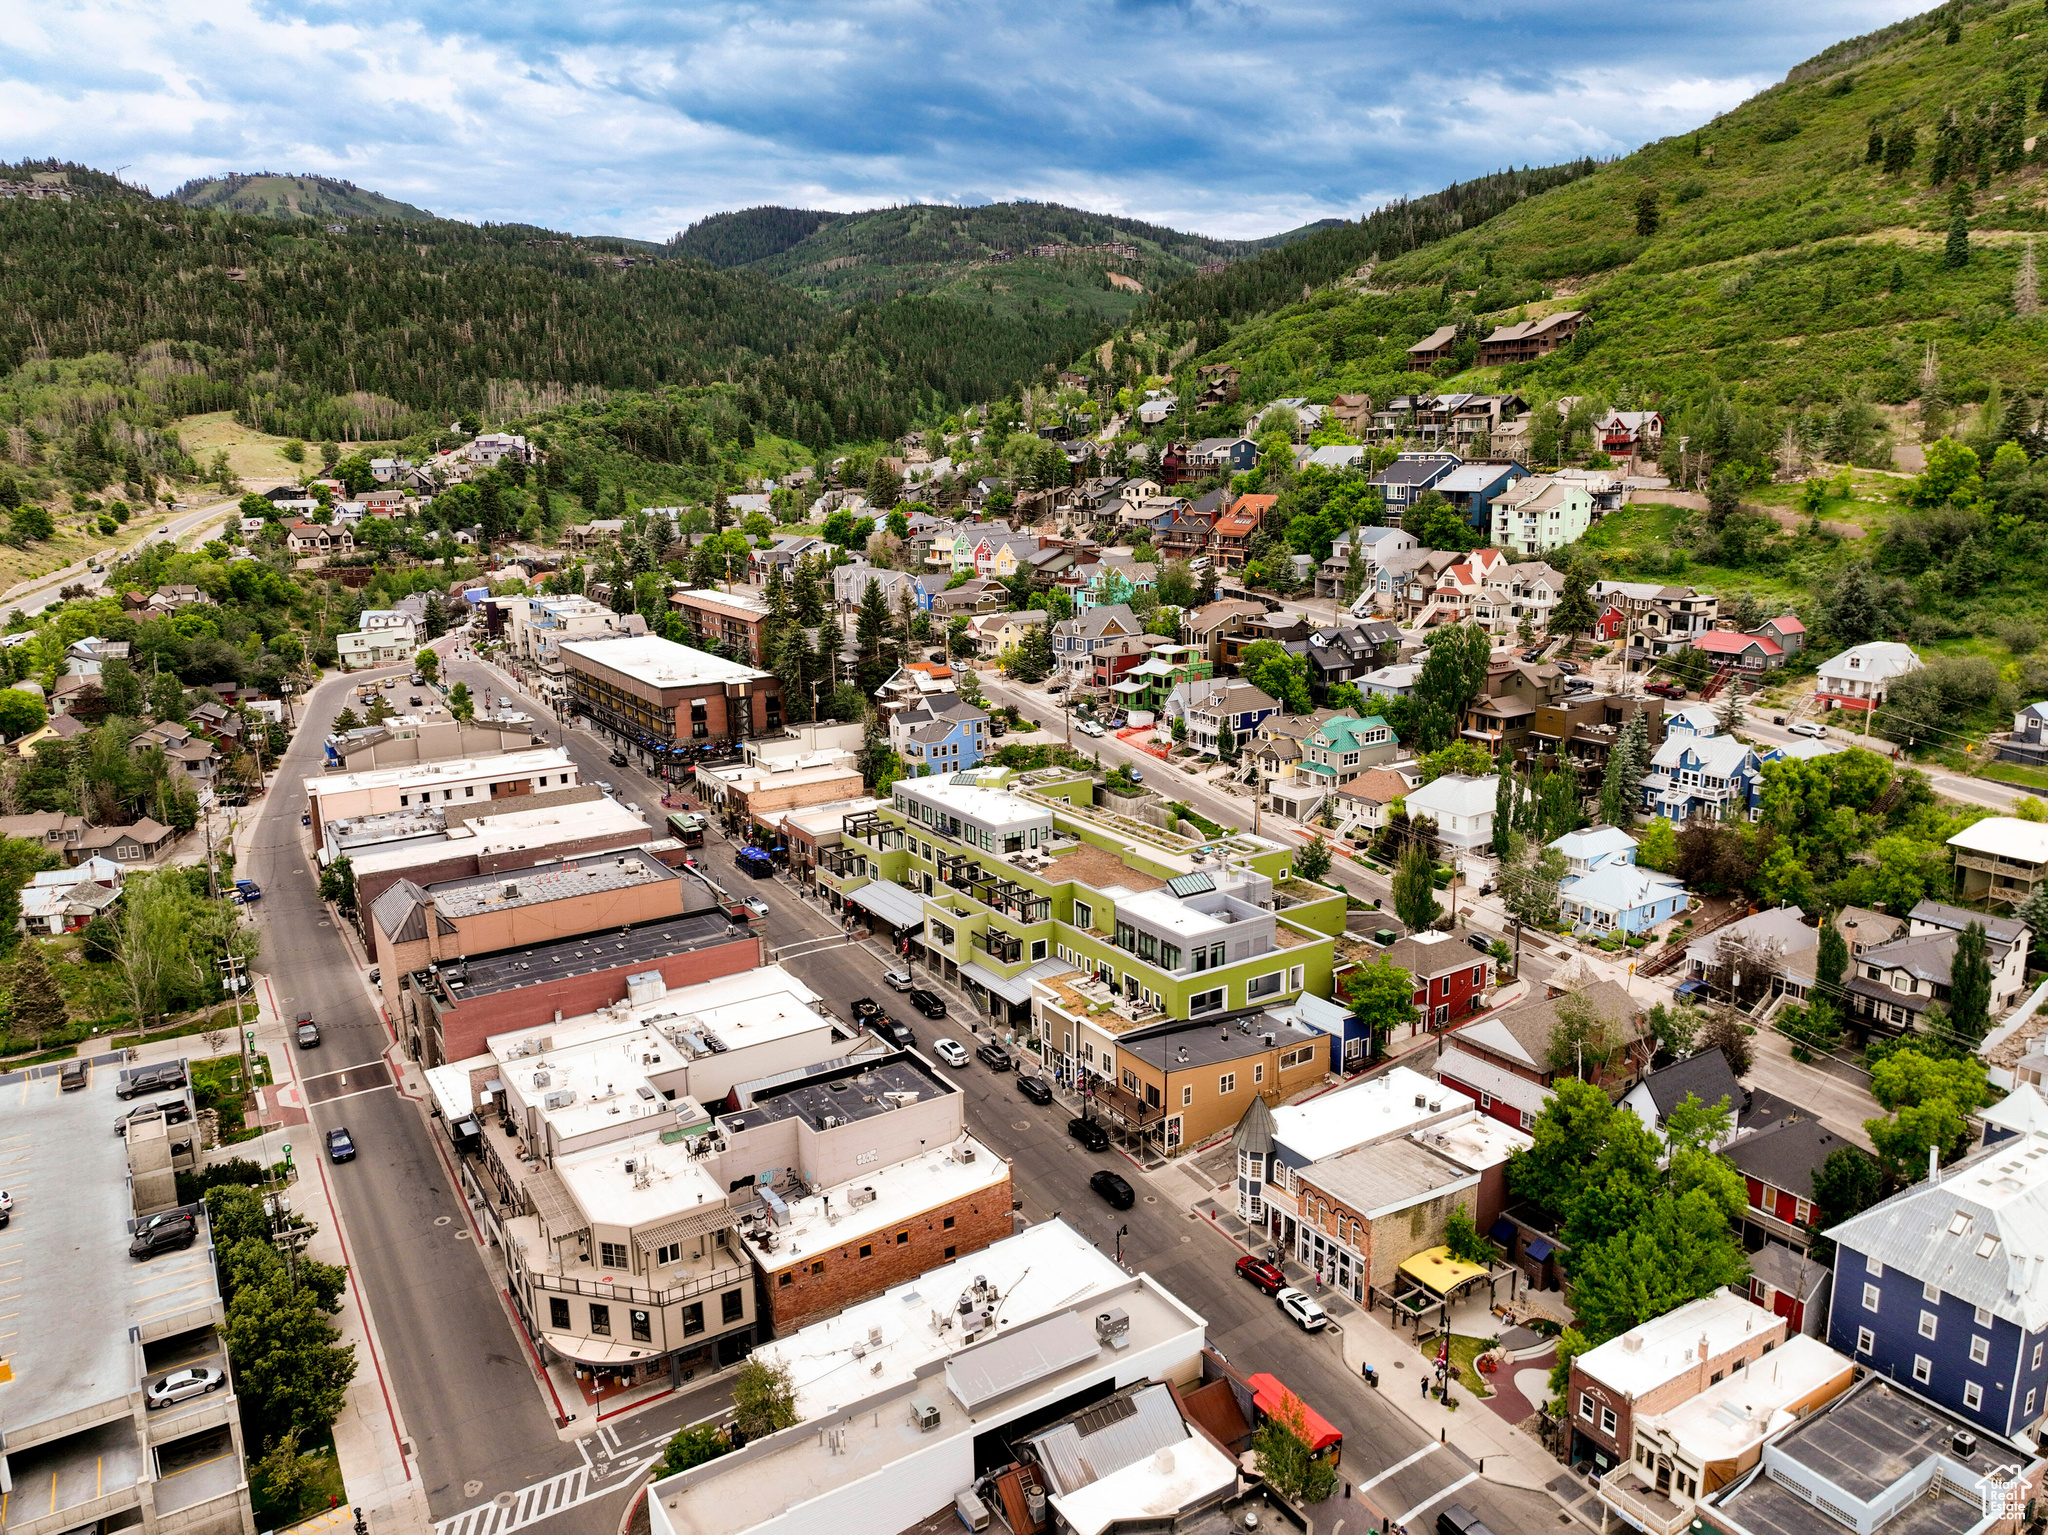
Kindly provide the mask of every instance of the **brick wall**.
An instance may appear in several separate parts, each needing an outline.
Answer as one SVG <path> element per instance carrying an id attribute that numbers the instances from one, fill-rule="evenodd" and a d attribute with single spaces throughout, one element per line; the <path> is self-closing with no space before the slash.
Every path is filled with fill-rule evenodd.
<path id="1" fill-rule="evenodd" d="M 1007 1177 L 975 1194 L 932 1208 L 892 1229 L 874 1232 L 823 1252 L 806 1253 L 784 1268 L 761 1271 L 764 1299 L 759 1312 L 774 1337 L 789 1333 L 1013 1234 L 1011 1180 Z M 950 1307 L 953 1296 L 930 1297 L 934 1307 Z M 862 1246 L 871 1247 L 870 1256 L 860 1257 Z"/>

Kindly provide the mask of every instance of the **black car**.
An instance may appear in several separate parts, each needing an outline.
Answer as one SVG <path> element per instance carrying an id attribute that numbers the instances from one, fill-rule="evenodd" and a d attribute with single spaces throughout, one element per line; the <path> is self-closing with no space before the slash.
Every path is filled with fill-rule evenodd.
<path id="1" fill-rule="evenodd" d="M 136 1234 L 131 1243 L 130 1252 L 131 1257 L 146 1259 L 166 1251 L 188 1248 L 195 1242 L 197 1234 L 196 1221 L 187 1216 L 159 1224 Z"/>
<path id="2" fill-rule="evenodd" d="M 1439 1512 L 1436 1522 L 1438 1535 L 1493 1535 L 1491 1529 L 1474 1513 L 1463 1505 L 1453 1504 Z"/>
<path id="3" fill-rule="evenodd" d="M 1091 1151 L 1100 1152 L 1107 1150 L 1109 1145 L 1109 1137 L 1105 1127 L 1094 1121 L 1081 1116 L 1070 1120 L 1068 1129 L 1070 1137 L 1078 1141 Z"/>
<path id="4" fill-rule="evenodd" d="M 1569 676 L 1577 674 L 1580 670 L 1578 663 L 1567 659 L 1560 659 L 1553 663 L 1559 671 Z"/>
<path id="5" fill-rule="evenodd" d="M 1013 1061 L 1008 1052 L 998 1044 L 990 1043 L 982 1046 L 975 1052 L 976 1058 L 992 1071 L 1000 1073 L 1012 1069 Z"/>
<path id="6" fill-rule="evenodd" d="M 869 1025 L 889 1040 L 899 1049 L 908 1050 L 916 1048 L 915 1036 L 908 1025 L 891 1018 L 881 1017 Z"/>
<path id="7" fill-rule="evenodd" d="M 1018 1089 L 1021 1095 L 1038 1105 L 1049 1105 L 1053 1100 L 1053 1091 L 1044 1078 L 1033 1076 L 1025 1076 L 1020 1074 L 1017 1080 Z"/>
<path id="8" fill-rule="evenodd" d="M 185 1086 L 187 1080 L 184 1062 L 168 1062 L 139 1068 L 117 1084 L 116 1095 L 124 1100 L 142 1093 L 158 1091 Z"/>
<path id="9" fill-rule="evenodd" d="M 114 1134 L 125 1137 L 129 1124 L 134 1120 L 161 1113 L 167 1125 L 188 1122 L 193 1116 L 188 1104 L 181 1098 L 162 1101 L 132 1109 L 117 1119 L 114 1126 Z"/>
<path id="10" fill-rule="evenodd" d="M 934 1019 L 945 1017 L 947 1012 L 945 1001 L 930 990 L 920 988 L 911 990 L 908 995 L 908 999 L 913 1007 L 923 1016 Z"/>
<path id="11" fill-rule="evenodd" d="M 612 766 L 625 767 L 629 765 L 629 759 L 623 751 L 615 750 L 609 754 L 608 760 Z"/>
<path id="12" fill-rule="evenodd" d="M 88 1085 L 89 1062 L 85 1058 L 79 1057 L 66 1062 L 60 1074 L 60 1090 L 66 1092 L 82 1089 Z"/>
<path id="13" fill-rule="evenodd" d="M 1089 1181 L 1091 1189 L 1106 1201 L 1115 1210 L 1128 1210 L 1135 1205 L 1135 1193 L 1127 1181 L 1116 1173 L 1107 1169 L 1102 1169 L 1093 1174 Z"/>
<path id="14" fill-rule="evenodd" d="M 326 1132 L 326 1145 L 331 1160 L 336 1163 L 355 1159 L 356 1151 L 351 1137 L 346 1127 L 338 1127 Z"/>

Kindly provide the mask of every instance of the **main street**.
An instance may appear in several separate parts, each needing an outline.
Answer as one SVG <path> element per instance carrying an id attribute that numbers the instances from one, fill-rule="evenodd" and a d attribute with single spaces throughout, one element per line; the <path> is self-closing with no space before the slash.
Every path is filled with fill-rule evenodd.
<path id="1" fill-rule="evenodd" d="M 993 1074 L 976 1065 L 946 1074 L 966 1095 L 969 1129 L 1013 1164 L 1013 1180 L 1026 1222 L 1061 1216 L 1107 1253 L 1116 1253 L 1118 1227 L 1129 1227 L 1121 1248 L 1126 1267 L 1149 1273 L 1209 1319 L 1211 1342 L 1244 1370 L 1272 1369 L 1346 1434 L 1344 1477 L 1355 1485 L 1391 1471 L 1369 1494 L 1377 1511 L 1398 1517 L 1471 1474 L 1475 1468 L 1449 1447 L 1433 1450 L 1412 1420 L 1346 1369 L 1336 1335 L 1306 1336 L 1232 1271 L 1241 1249 L 1170 1193 L 1120 1157 L 1113 1160 L 1140 1191 L 1139 1203 L 1128 1213 L 1113 1213 L 1087 1186 L 1087 1177 L 1108 1159 L 1087 1153 L 1065 1133 L 1070 1110 L 1059 1104 L 1041 1108 L 1018 1095 L 1013 1074 Z M 767 897 L 771 909 L 764 928 L 775 958 L 843 1013 L 849 997 L 873 996 L 912 1031 L 924 1053 L 941 1036 L 971 1043 L 967 1025 L 976 1015 L 968 999 L 943 987 L 952 1017 L 934 1023 L 917 1015 L 880 981 L 891 960 L 877 945 L 846 942 L 834 915 L 779 874 L 770 886 L 746 885 Z M 588 731 L 565 729 L 502 670 L 471 658 L 459 641 L 443 640 L 443 678 L 531 712 L 574 757 L 584 780 L 609 779 L 620 797 L 640 804 L 659 825 L 661 785 L 634 769 L 612 766 L 607 743 Z M 1560 1510 L 1548 1496 L 1475 1480 L 1456 1494 L 1503 1534 L 1555 1529 Z M 636 1442 L 707 1412 L 701 1398 L 681 1407 L 671 1402 L 625 1421 L 620 1434 Z M 713 830 L 703 858 L 714 879 L 732 869 L 731 844 Z M 1362 1532 L 1364 1509 L 1338 1501 L 1322 1512 L 1327 1525 L 1342 1517 Z M 505 1535 L 458 1527 L 450 1520 L 442 1535 Z M 1245 809 L 1223 795 L 1209 795 L 1219 808 Z"/>

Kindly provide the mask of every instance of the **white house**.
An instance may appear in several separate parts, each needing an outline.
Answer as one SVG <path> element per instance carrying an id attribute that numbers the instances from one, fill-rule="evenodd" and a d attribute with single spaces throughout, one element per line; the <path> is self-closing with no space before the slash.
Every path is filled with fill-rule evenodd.
<path id="1" fill-rule="evenodd" d="M 1593 497 L 1585 487 L 1547 474 L 1522 479 L 1494 499 L 1492 516 L 1492 544 L 1526 560 L 1581 538 L 1593 523 Z"/>
<path id="2" fill-rule="evenodd" d="M 1567 877 L 1581 877 L 1606 864 L 1635 864 L 1638 840 L 1620 827 L 1598 826 L 1583 830 L 1567 833 L 1547 845 L 1563 854 L 1567 864 Z"/>
<path id="3" fill-rule="evenodd" d="M 395 610 L 365 610 L 359 615 L 358 630 L 335 636 L 339 664 L 344 670 L 403 662 L 411 659 L 420 645 L 411 615 Z"/>
<path id="4" fill-rule="evenodd" d="M 1820 707 L 1870 710 L 1884 701 L 1891 680 L 1921 668 L 1923 663 L 1910 647 L 1902 643 L 1878 641 L 1859 645 L 1842 652 L 1819 665 L 1815 698 Z"/>
<path id="5" fill-rule="evenodd" d="M 1405 804 L 1410 818 L 1425 817 L 1436 821 L 1439 839 L 1447 846 L 1468 849 L 1491 843 L 1498 782 L 1496 774 L 1478 777 L 1448 773 L 1408 793 Z"/>

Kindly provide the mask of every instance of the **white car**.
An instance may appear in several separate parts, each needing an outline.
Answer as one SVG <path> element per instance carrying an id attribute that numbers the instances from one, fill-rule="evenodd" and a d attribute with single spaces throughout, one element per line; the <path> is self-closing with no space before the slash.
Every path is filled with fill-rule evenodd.
<path id="1" fill-rule="evenodd" d="M 599 780 L 594 784 L 604 793 L 609 795 L 614 793 L 614 788 L 612 784 L 605 781 Z"/>
<path id="2" fill-rule="evenodd" d="M 0 1212 L 11 1211 L 12 1203 L 10 1194 L 5 1189 L 0 1189 Z"/>
<path id="3" fill-rule="evenodd" d="M 970 1060 L 967 1050 L 957 1041 L 942 1038 L 934 1042 L 932 1049 L 946 1064 L 958 1068 L 964 1068 Z"/>
<path id="4" fill-rule="evenodd" d="M 146 1403 L 149 1408 L 159 1408 L 212 1392 L 226 1383 L 222 1371 L 206 1367 L 193 1367 L 172 1372 L 150 1387 L 146 1395 Z"/>
<path id="5" fill-rule="evenodd" d="M 1815 739 L 1826 739 L 1828 732 L 1825 726 L 1808 722 L 1796 722 L 1787 727 L 1788 733 Z"/>
<path id="6" fill-rule="evenodd" d="M 883 979 L 891 988 L 899 992 L 906 992 L 913 989 L 917 983 L 909 972 L 902 970 L 893 970 L 885 973 Z"/>
<path id="7" fill-rule="evenodd" d="M 1080 733 L 1092 737 L 1101 737 L 1105 735 L 1105 729 L 1101 724 L 1093 720 L 1085 720 L 1078 724 L 1077 728 Z"/>
<path id="8" fill-rule="evenodd" d="M 1318 1331 L 1328 1323 L 1328 1316 L 1318 1303 L 1298 1288 L 1288 1287 L 1277 1291 L 1275 1298 L 1281 1310 L 1297 1323 L 1305 1332 Z"/>
<path id="9" fill-rule="evenodd" d="M 770 914 L 770 907 L 765 901 L 758 897 L 749 897 L 742 903 L 746 909 L 755 915 L 764 918 Z"/>

